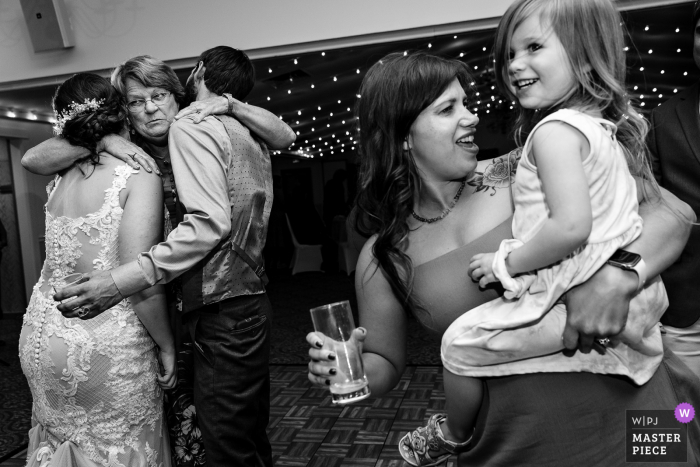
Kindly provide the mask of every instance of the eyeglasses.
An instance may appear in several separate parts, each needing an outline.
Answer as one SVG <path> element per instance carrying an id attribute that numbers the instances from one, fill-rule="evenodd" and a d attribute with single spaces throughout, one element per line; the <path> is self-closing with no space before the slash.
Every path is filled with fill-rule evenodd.
<path id="1" fill-rule="evenodd" d="M 161 105 L 165 104 L 171 93 L 167 91 L 155 92 L 157 93 L 152 94 L 150 99 L 139 99 L 131 101 L 127 103 L 127 108 L 132 112 L 137 112 L 141 111 L 145 108 L 146 102 L 151 101 L 155 105 L 160 107 Z"/>

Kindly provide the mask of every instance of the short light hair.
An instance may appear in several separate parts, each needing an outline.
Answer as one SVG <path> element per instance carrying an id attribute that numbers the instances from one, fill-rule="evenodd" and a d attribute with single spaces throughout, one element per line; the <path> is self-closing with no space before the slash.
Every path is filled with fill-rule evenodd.
<path id="1" fill-rule="evenodd" d="M 182 107 L 185 102 L 185 90 L 179 79 L 173 69 L 162 61 L 147 55 L 141 55 L 130 59 L 115 68 L 111 75 L 111 83 L 125 98 L 127 93 L 126 81 L 131 78 L 146 87 L 154 87 L 161 88 L 172 93 L 177 103 Z"/>

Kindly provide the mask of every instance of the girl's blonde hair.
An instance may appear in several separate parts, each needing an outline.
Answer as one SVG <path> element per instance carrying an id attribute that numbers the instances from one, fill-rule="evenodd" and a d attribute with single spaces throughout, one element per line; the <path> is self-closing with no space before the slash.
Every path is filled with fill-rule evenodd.
<path id="1" fill-rule="evenodd" d="M 649 161 L 645 141 L 649 128 L 647 120 L 634 108 L 625 89 L 626 62 L 622 20 L 611 0 L 516 0 L 504 14 L 498 27 L 494 49 L 496 78 L 499 89 L 517 103 L 517 98 L 510 89 L 509 67 L 511 53 L 510 48 L 513 32 L 525 19 L 539 13 L 543 25 L 550 26 L 564 47 L 577 86 L 558 103 L 547 109 L 527 109 L 520 107 L 515 132 L 516 142 L 522 146 L 530 132 L 541 119 L 559 109 L 574 106 L 582 110 L 593 109 L 600 111 L 603 117 L 617 125 L 617 138 L 624 150 L 631 174 L 649 181 L 657 196 L 659 192 Z M 649 198 L 645 190 L 644 197 Z"/>

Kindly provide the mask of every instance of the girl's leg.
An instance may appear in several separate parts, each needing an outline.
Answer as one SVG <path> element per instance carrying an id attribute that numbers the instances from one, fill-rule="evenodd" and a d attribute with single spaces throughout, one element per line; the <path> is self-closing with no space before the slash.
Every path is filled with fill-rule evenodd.
<path id="1" fill-rule="evenodd" d="M 456 375 L 444 369 L 443 374 L 447 419 L 440 426 L 446 440 L 459 443 L 468 440 L 472 435 L 475 425 L 477 415 L 481 406 L 483 395 L 483 382 L 477 378 Z"/>
<path id="2" fill-rule="evenodd" d="M 461 452 L 470 447 L 470 439 L 474 430 L 476 418 L 481 405 L 483 394 L 482 380 L 456 375 L 444 369 L 444 383 L 447 414 L 435 414 L 431 416 L 426 426 L 410 432 L 399 441 L 399 451 L 404 460 L 413 466 L 435 466 L 446 462 L 451 454 Z"/>

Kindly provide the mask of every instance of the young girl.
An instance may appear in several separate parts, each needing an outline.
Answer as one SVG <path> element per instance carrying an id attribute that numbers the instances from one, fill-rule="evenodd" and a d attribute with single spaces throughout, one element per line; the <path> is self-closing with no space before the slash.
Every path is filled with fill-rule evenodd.
<path id="1" fill-rule="evenodd" d="M 558 301 L 563 293 L 588 279 L 615 254 L 638 237 L 641 231 L 636 184 L 630 173 L 654 183 L 644 154 L 645 121 L 630 105 L 624 90 L 625 59 L 621 20 L 611 0 L 516 0 L 504 15 L 498 28 L 495 48 L 498 85 L 521 106 L 516 135 L 527 135 L 513 188 L 515 207 L 512 229 L 514 240 L 504 240 L 497 252 L 473 256 L 469 267 L 470 275 L 483 286 L 499 280 L 506 290 L 505 297 L 485 304 L 462 315 L 446 331 L 441 341 L 447 414 L 434 414 L 426 426 L 406 435 L 399 443 L 401 455 L 412 465 L 436 465 L 447 460 L 451 453 L 468 449 L 482 395 L 482 384 L 478 377 L 538 372 L 564 372 L 583 371 L 626 375 L 639 385 L 649 380 L 662 360 L 663 351 L 658 322 L 668 303 L 660 279 L 648 284 L 633 304 L 619 346 L 606 347 L 610 339 L 599 335 L 597 352 L 567 356 L 562 353 L 566 311 Z M 641 291 L 646 279 L 641 259 L 636 268 Z"/>

